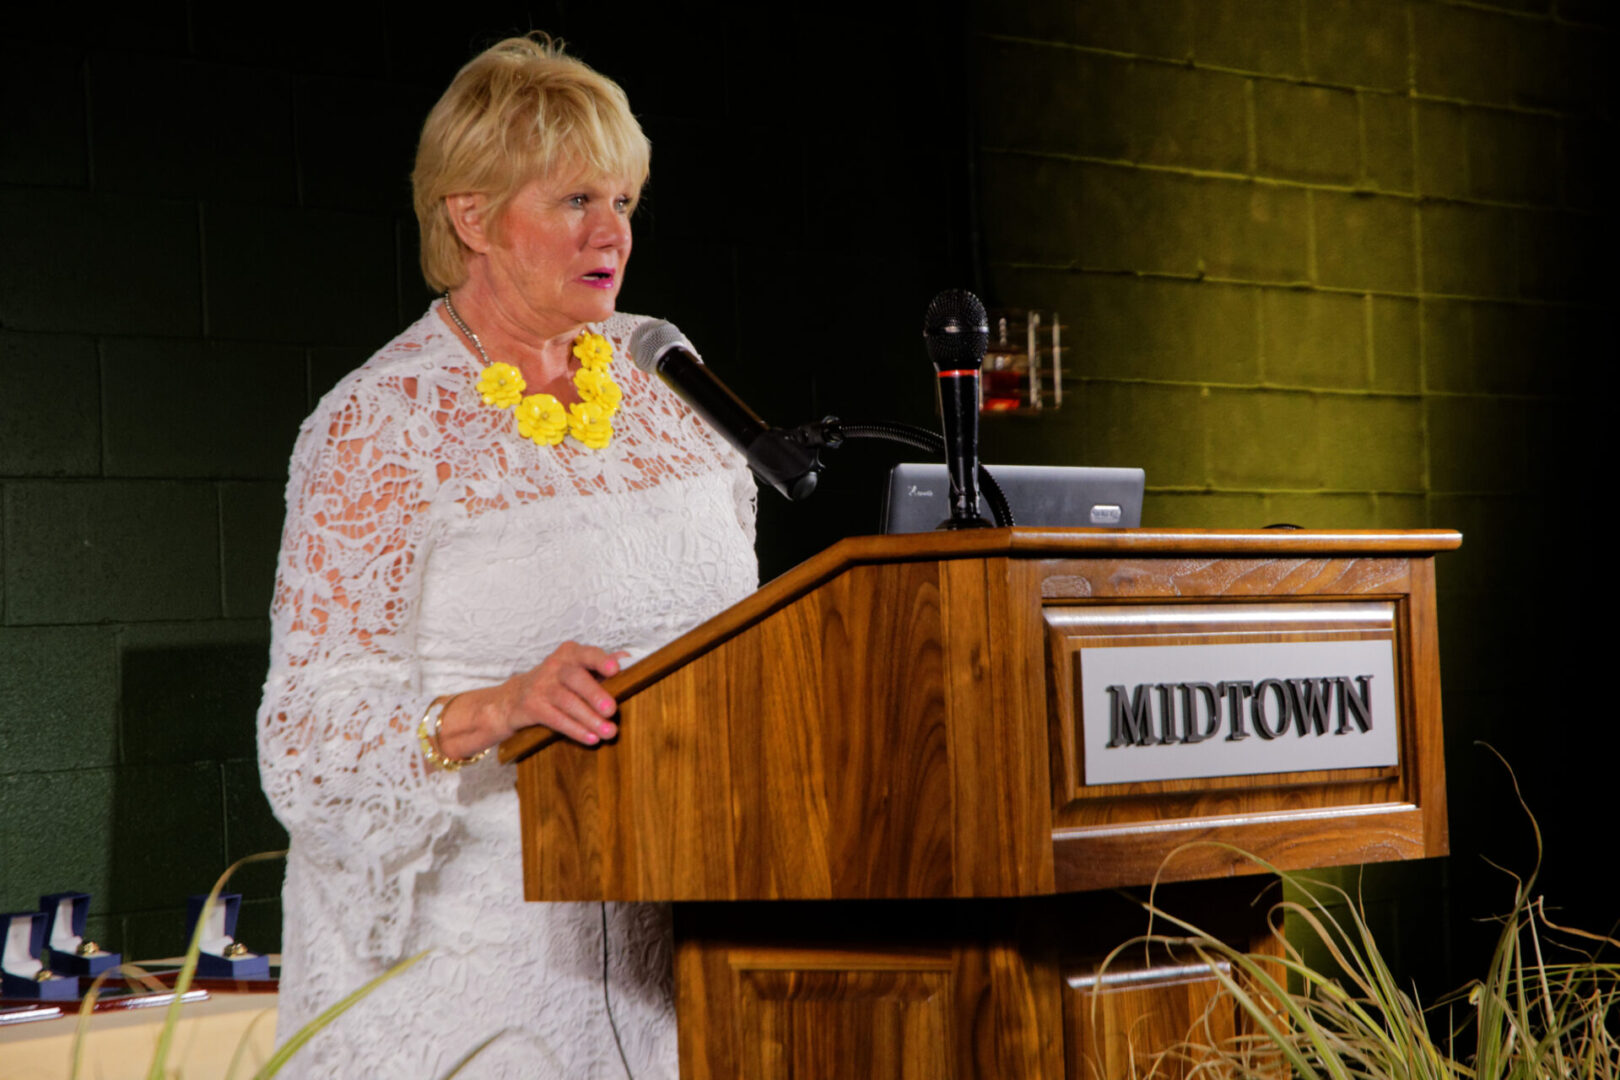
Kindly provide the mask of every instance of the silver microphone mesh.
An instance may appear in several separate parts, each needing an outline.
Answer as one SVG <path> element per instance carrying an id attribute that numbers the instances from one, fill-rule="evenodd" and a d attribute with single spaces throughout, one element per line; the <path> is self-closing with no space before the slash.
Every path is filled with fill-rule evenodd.
<path id="1" fill-rule="evenodd" d="M 632 332 L 628 346 L 632 358 L 637 367 L 648 374 L 655 374 L 657 363 L 670 348 L 678 346 L 698 358 L 698 353 L 690 342 L 674 324 L 661 320 L 651 320 L 641 324 Z"/>

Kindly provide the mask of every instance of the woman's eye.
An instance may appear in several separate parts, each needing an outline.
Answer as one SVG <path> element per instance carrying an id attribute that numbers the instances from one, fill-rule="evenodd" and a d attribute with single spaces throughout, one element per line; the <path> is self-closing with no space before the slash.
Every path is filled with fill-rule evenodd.
<path id="1" fill-rule="evenodd" d="M 627 196 L 619 196 L 615 201 L 615 207 L 621 213 L 629 213 L 632 206 L 632 200 Z"/>
<path id="2" fill-rule="evenodd" d="M 589 200 L 588 196 L 584 194 L 576 194 L 568 197 L 568 205 L 575 208 L 582 208 L 586 206 Z"/>

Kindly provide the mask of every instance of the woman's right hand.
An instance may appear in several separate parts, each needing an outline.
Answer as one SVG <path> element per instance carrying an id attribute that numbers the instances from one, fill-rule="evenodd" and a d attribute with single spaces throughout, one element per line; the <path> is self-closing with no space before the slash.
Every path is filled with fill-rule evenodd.
<path id="1" fill-rule="evenodd" d="M 534 668 L 516 675 L 496 686 L 460 693 L 447 705 L 439 721 L 439 749 L 447 758 L 467 759 L 528 727 L 544 726 L 587 746 L 615 736 L 618 728 L 610 719 L 616 712 L 616 701 L 602 689 L 599 679 L 617 674 L 625 652 L 614 653 L 569 641 L 563 644 Z"/>

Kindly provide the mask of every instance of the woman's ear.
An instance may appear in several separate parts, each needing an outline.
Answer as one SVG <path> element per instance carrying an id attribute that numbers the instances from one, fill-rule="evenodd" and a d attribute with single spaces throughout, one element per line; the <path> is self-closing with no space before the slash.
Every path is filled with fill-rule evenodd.
<path id="1" fill-rule="evenodd" d="M 492 245 L 488 216 L 488 197 L 482 193 L 456 193 L 445 197 L 446 207 L 451 221 L 462 243 L 473 252 L 481 254 L 487 253 Z"/>

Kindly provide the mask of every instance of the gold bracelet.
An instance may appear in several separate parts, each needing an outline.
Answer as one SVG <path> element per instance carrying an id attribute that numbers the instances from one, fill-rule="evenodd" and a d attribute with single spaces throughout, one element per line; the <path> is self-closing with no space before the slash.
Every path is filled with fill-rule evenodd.
<path id="1" fill-rule="evenodd" d="M 419 724 L 417 734 L 423 755 L 430 765 L 443 771 L 454 772 L 466 765 L 479 761 L 489 753 L 490 748 L 486 748 L 470 758 L 451 758 L 443 753 L 439 744 L 439 726 L 443 713 L 458 694 L 438 696 L 428 707 Z"/>

